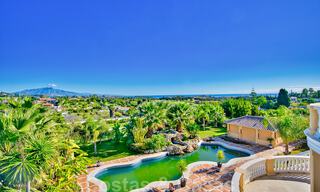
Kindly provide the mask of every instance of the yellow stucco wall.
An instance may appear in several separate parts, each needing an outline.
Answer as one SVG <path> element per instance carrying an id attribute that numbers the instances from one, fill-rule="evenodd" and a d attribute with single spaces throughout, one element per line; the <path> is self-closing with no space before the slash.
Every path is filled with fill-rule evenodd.
<path id="1" fill-rule="evenodd" d="M 251 142 L 256 142 L 256 129 L 252 128 L 244 127 L 242 127 L 241 135 L 240 139 L 245 140 Z"/>
<path id="2" fill-rule="evenodd" d="M 278 132 L 276 132 L 265 130 L 259 130 L 254 128 L 248 127 L 244 127 L 236 125 L 231 124 L 227 124 L 228 132 L 228 136 L 241 139 L 245 141 L 256 143 L 263 145 L 269 145 L 270 143 L 268 140 L 268 138 L 272 138 L 274 139 L 272 143 L 273 146 L 276 146 L 282 143 L 281 137 L 280 136 Z"/>
<path id="3" fill-rule="evenodd" d="M 235 125 L 229 124 L 227 124 L 228 128 L 228 134 L 230 137 L 239 138 L 239 127 Z"/>
<path id="4" fill-rule="evenodd" d="M 320 174 L 319 169 L 320 171 L 320 155 L 315 152 L 312 150 L 311 149 L 310 158 L 311 160 L 310 165 L 311 183 L 311 192 L 319 192 L 320 190 Z"/>

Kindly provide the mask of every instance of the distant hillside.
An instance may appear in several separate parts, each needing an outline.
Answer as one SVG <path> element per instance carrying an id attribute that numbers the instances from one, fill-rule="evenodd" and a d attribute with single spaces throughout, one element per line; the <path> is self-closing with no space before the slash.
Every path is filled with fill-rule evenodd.
<path id="1" fill-rule="evenodd" d="M 0 97 L 10 96 L 12 94 L 4 92 L 0 91 Z"/>
<path id="2" fill-rule="evenodd" d="M 43 95 L 53 97 L 71 96 L 87 96 L 91 94 L 83 93 L 79 93 L 67 91 L 59 89 L 57 89 L 50 87 L 46 87 L 46 88 L 28 89 L 16 92 L 14 94 L 21 96 L 38 96 Z"/>

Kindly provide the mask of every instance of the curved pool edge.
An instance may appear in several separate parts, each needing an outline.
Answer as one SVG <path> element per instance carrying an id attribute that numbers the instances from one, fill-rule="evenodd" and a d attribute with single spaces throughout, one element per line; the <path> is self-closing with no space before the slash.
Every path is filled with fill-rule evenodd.
<path id="1" fill-rule="evenodd" d="M 107 187 L 106 183 L 97 178 L 98 175 L 109 169 L 114 168 L 124 167 L 131 166 L 138 164 L 146 160 L 158 159 L 159 158 L 165 157 L 167 156 L 167 152 L 160 152 L 158 153 L 150 154 L 146 156 L 137 157 L 137 158 L 131 161 L 120 163 L 116 163 L 108 165 L 104 165 L 100 167 L 89 173 L 87 177 L 88 181 L 89 182 L 93 183 L 99 187 L 99 192 L 105 192 L 107 191 Z"/>
<path id="2" fill-rule="evenodd" d="M 99 192 L 107 192 L 107 187 L 106 183 L 101 180 L 97 178 L 98 175 L 109 169 L 123 167 L 132 166 L 140 163 L 146 160 L 151 160 L 161 158 L 167 156 L 168 152 L 160 152 L 158 153 L 150 154 L 146 156 L 137 157 L 137 158 L 131 161 L 120 163 L 116 163 L 102 166 L 89 173 L 87 177 L 88 182 L 91 182 L 99 187 Z M 245 157 L 241 157 L 230 159 L 227 163 L 223 164 L 224 167 L 229 166 L 237 162 L 238 160 L 246 158 L 251 157 L 255 155 L 253 151 L 239 147 L 235 146 L 231 146 L 225 143 L 218 141 L 209 141 L 211 142 L 200 141 L 197 145 L 219 145 L 228 149 L 235 150 L 249 154 L 249 156 Z M 142 192 L 147 191 L 154 187 L 167 186 L 170 184 L 168 183 L 178 184 L 180 179 L 175 180 L 167 181 L 155 181 L 150 183 L 142 188 L 131 190 L 131 192 Z M 217 165 L 217 163 L 213 161 L 198 161 L 188 165 L 186 170 L 183 174 L 184 178 L 188 178 L 192 169 L 196 166 L 204 164 L 208 164 Z"/>
<path id="3" fill-rule="evenodd" d="M 152 188 L 157 187 L 169 186 L 170 183 L 172 183 L 175 185 L 180 184 L 180 182 L 181 176 L 180 178 L 176 180 L 164 181 L 155 181 L 150 183 L 142 188 L 132 190 L 129 192 L 146 192 L 151 190 Z M 199 161 L 197 162 L 193 162 L 195 163 L 188 164 L 187 168 L 185 172 L 183 172 L 183 176 L 187 179 L 188 179 L 192 169 L 195 167 L 196 167 L 203 164 L 208 164 L 213 166 L 217 166 L 217 163 L 212 161 Z"/>

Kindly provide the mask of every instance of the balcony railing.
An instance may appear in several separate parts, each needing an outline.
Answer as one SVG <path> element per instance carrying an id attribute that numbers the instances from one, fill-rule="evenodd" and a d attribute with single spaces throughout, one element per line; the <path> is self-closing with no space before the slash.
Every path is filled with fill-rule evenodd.
<path id="1" fill-rule="evenodd" d="M 309 157 L 303 156 L 277 156 L 266 159 L 267 158 L 259 158 L 248 162 L 239 167 L 236 171 L 232 179 L 232 192 L 243 192 L 245 185 L 249 183 L 255 179 L 261 176 L 268 175 L 273 175 L 279 173 L 301 173 L 305 174 L 310 172 L 310 162 Z"/>
<path id="2" fill-rule="evenodd" d="M 275 159 L 274 166 L 274 171 L 277 173 L 307 173 L 311 170 L 310 169 L 309 157 L 293 156 L 280 156 L 273 158 Z"/>

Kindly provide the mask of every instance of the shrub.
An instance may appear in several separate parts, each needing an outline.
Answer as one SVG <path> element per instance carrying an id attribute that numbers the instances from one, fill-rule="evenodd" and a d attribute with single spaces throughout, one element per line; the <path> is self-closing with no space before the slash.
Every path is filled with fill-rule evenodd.
<path id="1" fill-rule="evenodd" d="M 117 117 L 122 117 L 123 116 L 121 112 L 115 112 L 114 116 Z"/>
<path id="2" fill-rule="evenodd" d="M 187 168 L 187 164 L 186 160 L 181 159 L 181 160 L 178 161 L 177 166 L 181 174 L 183 174 L 183 173 Z"/>
<path id="3" fill-rule="evenodd" d="M 146 138 L 145 145 L 147 149 L 156 150 L 160 150 L 164 147 L 168 145 L 168 143 L 163 135 L 153 135 L 151 138 L 147 139 Z"/>
<path id="4" fill-rule="evenodd" d="M 194 123 L 195 124 L 191 124 L 187 126 L 187 130 L 190 135 L 191 138 L 195 138 L 196 137 L 199 130 L 200 130 L 200 126 L 198 124 Z"/>
<path id="5" fill-rule="evenodd" d="M 225 156 L 223 150 L 218 150 L 216 155 L 219 162 L 220 162 L 225 159 Z"/>

